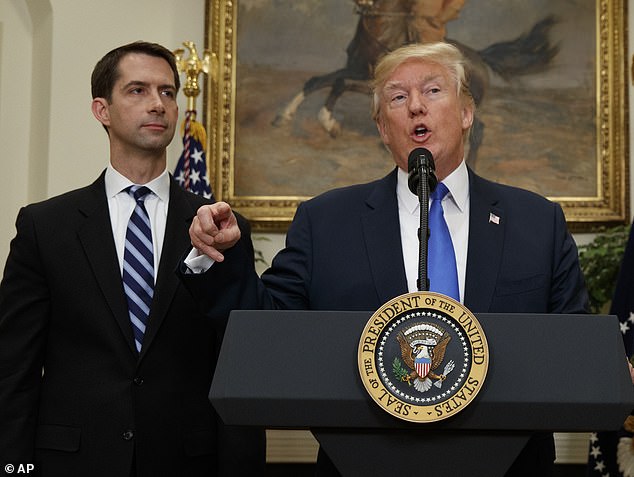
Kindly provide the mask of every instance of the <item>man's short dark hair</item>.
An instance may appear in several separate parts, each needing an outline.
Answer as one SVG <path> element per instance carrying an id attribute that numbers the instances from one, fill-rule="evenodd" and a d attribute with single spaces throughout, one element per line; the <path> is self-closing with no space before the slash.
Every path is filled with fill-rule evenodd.
<path id="1" fill-rule="evenodd" d="M 180 80 L 175 58 L 173 53 L 161 45 L 142 41 L 135 42 L 121 46 L 110 51 L 97 63 L 92 73 L 91 80 L 92 99 L 99 97 L 104 98 L 110 103 L 111 102 L 114 85 L 119 77 L 119 71 L 118 67 L 122 58 L 131 53 L 135 53 L 148 55 L 165 59 L 168 63 L 174 74 L 174 80 L 177 92 L 180 87 Z"/>

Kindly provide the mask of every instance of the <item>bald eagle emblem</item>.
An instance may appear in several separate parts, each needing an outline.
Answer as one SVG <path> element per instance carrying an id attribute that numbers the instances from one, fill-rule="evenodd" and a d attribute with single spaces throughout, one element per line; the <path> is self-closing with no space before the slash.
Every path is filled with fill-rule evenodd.
<path id="1" fill-rule="evenodd" d="M 398 357 L 394 359 L 393 372 L 400 380 L 406 382 L 420 392 L 424 393 L 431 389 L 432 385 L 441 388 L 442 383 L 454 368 L 456 363 L 452 360 L 446 363 L 441 374 L 437 374 L 437 369 L 442 365 L 448 343 L 451 339 L 450 335 L 440 326 L 427 322 L 422 322 L 411 326 L 397 334 L 397 339 L 400 346 L 401 356 L 406 368 Z"/>

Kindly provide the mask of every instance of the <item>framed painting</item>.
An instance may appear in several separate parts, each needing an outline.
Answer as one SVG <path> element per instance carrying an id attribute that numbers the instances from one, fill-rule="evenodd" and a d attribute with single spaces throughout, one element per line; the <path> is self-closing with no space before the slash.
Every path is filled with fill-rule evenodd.
<path id="1" fill-rule="evenodd" d="M 285 231 L 299 202 L 332 188 L 378 179 L 395 167 L 371 120 L 368 81 L 355 67 L 377 60 L 362 46 L 378 41 L 386 50 L 416 39 L 441 37 L 462 47 L 477 66 L 472 77 L 472 90 L 476 98 L 478 126 L 472 132 L 467 162 L 478 174 L 492 180 L 532 190 L 561 203 L 572 231 L 583 232 L 629 220 L 626 25 L 625 3 L 606 0 L 499 0 L 484 2 L 465 0 L 450 2 L 452 12 L 437 12 L 442 21 L 423 25 L 419 0 L 206 0 L 206 46 L 215 58 L 215 70 L 205 79 L 204 118 L 208 132 L 208 155 L 210 176 L 216 198 L 228 202 L 252 221 L 255 231 Z"/>

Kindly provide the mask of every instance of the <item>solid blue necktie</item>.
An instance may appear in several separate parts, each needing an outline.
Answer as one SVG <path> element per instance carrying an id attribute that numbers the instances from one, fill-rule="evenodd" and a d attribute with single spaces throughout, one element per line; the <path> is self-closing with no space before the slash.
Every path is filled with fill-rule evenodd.
<path id="1" fill-rule="evenodd" d="M 154 291 L 154 269 L 153 246 L 149 217 L 144 205 L 144 200 L 151 192 L 147 187 L 135 185 L 125 190 L 135 199 L 136 205 L 130 219 L 126 233 L 123 267 L 123 284 L 128 303 L 129 314 L 132 326 L 136 348 L 140 352 L 147 323 Z"/>
<path id="2" fill-rule="evenodd" d="M 458 301 L 460 300 L 458 284 L 456 260 L 452 242 L 448 227 L 444 217 L 444 212 L 442 206 L 442 200 L 448 192 L 447 188 L 441 181 L 431 195 L 432 202 L 429 215 L 428 267 L 428 272 L 430 283 L 430 291 L 441 293 L 451 297 Z"/>

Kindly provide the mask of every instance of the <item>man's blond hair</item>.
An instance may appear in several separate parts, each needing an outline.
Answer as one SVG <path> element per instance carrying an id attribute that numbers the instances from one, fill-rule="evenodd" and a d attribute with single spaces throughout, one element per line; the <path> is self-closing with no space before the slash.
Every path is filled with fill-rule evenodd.
<path id="1" fill-rule="evenodd" d="M 434 42 L 422 44 L 409 44 L 399 48 L 387 54 L 380 59 L 375 68 L 372 84 L 372 118 L 376 121 L 380 115 L 381 97 L 386 82 L 393 72 L 402 64 L 409 61 L 422 61 L 435 63 L 445 67 L 456 84 L 458 98 L 462 100 L 464 105 L 469 105 L 475 110 L 475 104 L 467 84 L 466 59 L 457 47 L 445 42 Z"/>

